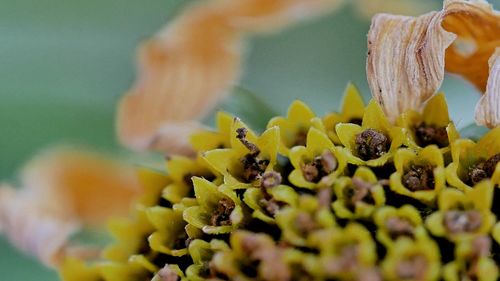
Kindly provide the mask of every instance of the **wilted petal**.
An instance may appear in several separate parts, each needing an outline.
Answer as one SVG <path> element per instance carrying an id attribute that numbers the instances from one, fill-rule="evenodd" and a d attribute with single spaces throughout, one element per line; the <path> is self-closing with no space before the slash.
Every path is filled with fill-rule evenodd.
<path id="1" fill-rule="evenodd" d="M 121 100 L 118 111 L 118 134 L 122 143 L 129 147 L 137 150 L 154 149 L 165 152 L 192 153 L 192 148 L 188 145 L 186 135 L 192 133 L 197 127 L 190 121 L 195 121 L 205 116 L 239 79 L 242 59 L 244 36 L 251 32 L 260 32 L 274 30 L 309 16 L 323 13 L 337 6 L 342 0 L 281 0 L 277 1 L 257 0 L 242 0 L 238 1 L 207 1 L 190 7 L 176 20 L 143 46 L 139 52 L 139 76 L 134 86 Z"/>
<path id="2" fill-rule="evenodd" d="M 447 71 L 460 74 L 477 86 L 480 90 L 484 91 L 488 75 L 487 61 L 494 51 L 500 44 L 500 15 L 486 1 L 480 0 L 469 1 L 461 0 L 447 0 L 441 12 L 433 12 L 417 17 L 410 17 L 381 14 L 374 16 L 368 38 L 368 51 L 367 70 L 368 80 L 374 97 L 383 107 L 389 118 L 393 121 L 402 113 L 408 110 L 419 111 L 426 100 L 430 98 L 439 88 L 444 78 L 445 65 Z M 447 48 L 454 42 L 453 47 Z"/>
<path id="3" fill-rule="evenodd" d="M 131 203 L 141 191 L 134 169 L 110 160 L 96 154 L 66 150 L 56 150 L 40 156 L 28 164 L 21 175 L 22 188 L 18 189 L 6 187 L 0 189 L 0 229 L 5 232 L 14 245 L 37 257 L 45 264 L 53 266 L 60 262 L 63 257 L 67 255 L 85 256 L 95 254 L 95 250 L 82 248 L 68 244 L 69 237 L 80 229 L 83 224 L 98 225 L 104 222 L 112 216 L 127 214 Z M 115 199 L 109 202 L 109 198 Z"/>
<path id="4" fill-rule="evenodd" d="M 490 66 L 490 72 L 488 80 L 486 92 L 484 96 L 482 96 L 476 108 L 476 115 L 475 113 L 476 122 L 487 127 L 492 128 L 500 126 L 500 48 L 498 48 L 495 53 L 491 58 L 489 62 Z"/>

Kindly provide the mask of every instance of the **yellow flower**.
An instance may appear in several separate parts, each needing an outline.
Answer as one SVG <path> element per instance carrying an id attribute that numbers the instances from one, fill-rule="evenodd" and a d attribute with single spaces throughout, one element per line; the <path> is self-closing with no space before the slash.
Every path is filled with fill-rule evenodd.
<path id="1" fill-rule="evenodd" d="M 384 279 L 389 281 L 408 280 L 424 280 L 429 281 L 438 280 L 440 273 L 440 260 L 439 249 L 436 243 L 430 239 L 419 239 L 414 241 L 406 238 L 403 238 L 396 241 L 393 247 L 389 248 L 386 256 L 381 265 Z"/>
<path id="2" fill-rule="evenodd" d="M 246 188 L 261 185 L 260 181 L 263 174 L 273 170 L 277 162 L 277 157 L 279 145 L 279 131 L 278 127 L 274 127 L 267 129 L 259 138 L 242 122 L 237 118 L 232 123 L 230 140 L 231 148 L 225 149 L 217 149 L 206 152 L 203 156 L 206 160 L 213 168 L 224 176 L 224 181 L 226 185 L 234 189 Z"/>
<path id="3" fill-rule="evenodd" d="M 460 239 L 472 235 L 489 233 L 495 221 L 495 215 L 491 213 L 492 200 L 494 186 L 488 181 L 483 181 L 475 186 L 471 189 L 464 192 L 450 188 L 443 190 L 438 197 L 438 204 L 439 210 L 427 217 L 426 222 L 426 226 L 433 235 L 442 237 L 446 237 L 452 240 Z"/>
<path id="4" fill-rule="evenodd" d="M 324 279 L 329 279 L 352 280 L 364 269 L 370 268 L 375 265 L 377 258 L 375 242 L 372 240 L 370 232 L 361 225 L 356 223 L 349 223 L 346 227 L 342 228 L 334 227 L 328 229 L 320 230 L 312 234 L 309 240 L 309 244 L 314 246 L 320 250 L 320 257 L 314 270 L 320 273 Z"/>
<path id="5" fill-rule="evenodd" d="M 378 228 L 376 234 L 377 240 L 381 242 L 386 248 L 390 248 L 394 246 L 394 242 L 399 238 L 422 239 L 428 237 L 420 214 L 416 208 L 410 205 L 405 205 L 397 209 L 391 206 L 386 206 L 378 209 L 374 216 L 374 221 Z"/>
<path id="6" fill-rule="evenodd" d="M 174 156 L 166 161 L 167 170 L 170 178 L 172 179 L 172 183 L 168 184 L 162 191 L 162 197 L 172 203 L 179 203 L 184 197 L 194 197 L 194 193 L 193 184 L 191 179 L 193 176 L 202 177 L 208 180 L 214 180 L 216 172 L 210 170 L 211 167 L 207 164 L 203 158 L 199 157 L 193 159 L 181 156 Z"/>
<path id="7" fill-rule="evenodd" d="M 367 107 L 363 116 L 362 125 L 341 123 L 336 125 L 336 131 L 341 143 L 345 146 L 344 150 L 347 156 L 347 161 L 352 164 L 359 165 L 378 166 L 382 166 L 387 162 L 391 160 L 396 149 L 403 144 L 405 137 L 404 129 L 397 127 L 391 125 L 378 104 L 373 99 Z"/>
<path id="8" fill-rule="evenodd" d="M 229 247 L 224 241 L 220 240 L 214 239 L 209 242 L 199 239 L 197 239 L 192 241 L 189 245 L 189 253 L 193 260 L 193 264 L 189 266 L 186 270 L 186 275 L 189 280 L 196 281 L 203 281 L 210 277 L 210 271 L 213 271 L 213 265 L 210 264 L 214 254 L 221 251 L 228 251 Z"/>
<path id="9" fill-rule="evenodd" d="M 252 216 L 261 220 L 267 223 L 274 224 L 274 215 L 286 206 L 290 206 L 295 207 L 298 203 L 298 195 L 293 188 L 283 185 L 265 189 L 259 188 L 250 188 L 245 191 L 243 200 L 253 211 Z"/>
<path id="10" fill-rule="evenodd" d="M 230 148 L 230 138 L 231 126 L 233 122 L 234 117 L 227 113 L 221 111 L 216 114 L 216 131 L 211 131 L 207 130 L 194 133 L 190 137 L 190 141 L 194 149 L 198 152 L 202 152 L 214 149 L 221 148 Z"/>
<path id="11" fill-rule="evenodd" d="M 365 104 L 358 90 L 354 84 L 349 83 L 346 88 L 343 98 L 340 113 L 335 113 L 337 112 L 327 114 L 323 119 L 323 122 L 328 135 L 332 141 L 336 144 L 341 144 L 340 140 L 337 135 L 336 130 L 336 125 L 340 123 L 351 123 L 361 125 L 364 112 L 365 108 Z"/>
<path id="12" fill-rule="evenodd" d="M 486 179 L 490 179 L 495 184 L 500 184 L 500 166 L 496 164 L 500 161 L 500 129 L 500 127 L 490 131 L 485 135 L 476 143 L 471 140 L 465 139 L 458 140 L 451 145 L 451 149 L 453 162 L 446 167 L 446 175 L 448 183 L 464 191 L 471 189 L 474 184 Z"/>
<path id="13" fill-rule="evenodd" d="M 346 219 L 369 218 L 377 208 L 383 206 L 385 203 L 385 194 L 382 186 L 378 182 L 376 175 L 367 167 L 358 167 L 352 178 L 348 177 L 340 177 L 335 183 L 334 188 L 337 199 L 332 204 L 333 209 L 338 217 Z"/>
<path id="14" fill-rule="evenodd" d="M 307 134 L 306 146 L 296 146 L 291 149 L 289 153 L 290 162 L 295 169 L 290 173 L 289 178 L 290 182 L 296 186 L 304 188 L 313 189 L 319 186 L 331 186 L 335 178 L 344 173 L 344 171 L 347 165 L 344 154 L 333 144 L 326 134 L 315 128 L 311 128 Z"/>
<path id="15" fill-rule="evenodd" d="M 394 156 L 394 163 L 397 171 L 390 176 L 390 186 L 393 191 L 399 194 L 411 197 L 430 205 L 434 204 L 436 197 L 445 186 L 445 180 L 444 161 L 443 156 L 436 145 L 427 146 L 418 152 L 408 149 L 399 149 Z"/>
<path id="16" fill-rule="evenodd" d="M 491 240 L 489 236 L 476 236 L 474 237 L 470 237 L 459 242 L 455 249 L 455 260 L 445 265 L 443 269 L 443 280 L 448 281 L 472 280 L 487 281 L 495 281 L 498 277 L 498 269 L 494 260 L 489 257 L 490 256 Z"/>
<path id="17" fill-rule="evenodd" d="M 152 250 L 165 254 L 176 256 L 182 256 L 187 254 L 187 247 L 186 242 L 189 237 L 185 231 L 186 224 L 183 220 L 182 216 L 182 212 L 178 212 L 171 209 L 158 206 L 148 208 L 146 212 L 149 220 L 156 229 L 148 238 L 149 244 Z"/>
<path id="18" fill-rule="evenodd" d="M 337 224 L 329 207 L 321 205 L 318 199 L 310 195 L 302 195 L 299 199 L 299 203 L 297 207 L 287 207 L 276 214 L 275 219 L 277 224 L 282 231 L 282 239 L 296 246 L 304 246 L 308 245 L 308 238 L 310 234 L 319 229 L 332 227 Z"/>
<path id="19" fill-rule="evenodd" d="M 296 100 L 289 106 L 287 117 L 276 117 L 270 120 L 267 127 L 270 128 L 277 126 L 280 130 L 280 139 L 281 141 L 279 150 L 280 154 L 287 156 L 291 148 L 295 146 L 304 146 L 306 143 L 306 137 L 310 128 L 316 128 L 324 131 L 321 119 L 318 118 L 307 105 L 300 101 Z"/>
<path id="20" fill-rule="evenodd" d="M 421 113 L 413 110 L 409 110 L 403 113 L 397 121 L 398 125 L 406 129 L 408 136 L 407 140 L 405 144 L 409 147 L 415 149 L 419 149 L 433 144 L 438 146 L 443 153 L 449 151 L 449 145 L 459 138 L 459 134 L 449 116 L 445 95 L 441 93 L 432 97 L 426 104 Z"/>
<path id="21" fill-rule="evenodd" d="M 240 200 L 234 191 L 225 185 L 217 186 L 213 183 L 201 178 L 193 178 L 193 182 L 195 191 L 195 195 L 199 205 L 190 207 L 184 210 L 183 215 L 184 220 L 195 227 L 201 229 L 204 233 L 211 234 L 219 234 L 228 233 L 238 228 L 239 224 L 243 221 L 243 212 Z"/>

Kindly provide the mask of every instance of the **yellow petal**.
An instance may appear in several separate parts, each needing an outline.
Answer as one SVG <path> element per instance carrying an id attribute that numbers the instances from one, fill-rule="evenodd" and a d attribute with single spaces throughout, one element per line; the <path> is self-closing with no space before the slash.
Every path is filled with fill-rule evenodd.
<path id="1" fill-rule="evenodd" d="M 487 127 L 492 128 L 500 126 L 500 48 L 497 48 L 495 54 L 490 58 L 489 63 L 490 67 L 489 72 L 489 76 L 485 95 L 481 97 L 479 102 L 476 107 L 475 117 L 477 124 L 483 125 Z"/>
<path id="2" fill-rule="evenodd" d="M 141 47 L 138 60 L 139 74 L 134 86 L 120 101 L 117 115 L 118 135 L 121 142 L 132 149 L 138 150 L 153 149 L 171 153 L 193 153 L 192 148 L 189 144 L 187 136 L 198 129 L 197 121 L 213 109 L 219 100 L 226 96 L 230 89 L 240 77 L 244 36 L 251 32 L 264 32 L 288 25 L 304 18 L 324 13 L 338 6 L 341 0 L 301 0 L 287 1 L 241 0 L 239 1 L 204 1 L 189 7 L 172 23 Z"/>
<path id="3" fill-rule="evenodd" d="M 451 121 L 449 116 L 448 107 L 444 93 L 439 93 L 428 100 L 424 108 L 422 113 L 423 121 L 427 124 L 434 124 L 438 126 L 447 126 Z"/>

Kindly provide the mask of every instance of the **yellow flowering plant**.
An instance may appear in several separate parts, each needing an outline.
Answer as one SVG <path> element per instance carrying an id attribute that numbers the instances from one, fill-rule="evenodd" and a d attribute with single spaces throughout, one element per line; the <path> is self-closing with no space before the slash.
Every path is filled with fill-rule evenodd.
<path id="1" fill-rule="evenodd" d="M 442 10 L 413 18 L 379 13 L 374 17 L 368 36 L 367 78 L 373 98 L 366 106 L 353 84 L 347 87 L 340 113 L 329 113 L 322 120 L 302 101 L 293 102 L 286 117 L 275 117 L 259 135 L 237 117 L 224 113 L 217 114 L 215 131 L 198 122 L 213 107 L 239 75 L 241 41 L 245 34 L 262 31 L 265 26 L 281 27 L 295 21 L 297 15 L 319 14 L 339 4 L 336 0 L 264 0 L 208 1 L 193 4 L 168 30 L 144 45 L 141 54 L 140 82 L 121 100 L 118 110 L 118 136 L 128 148 L 166 152 L 166 166 L 160 171 L 141 167 L 137 173 L 130 167 L 93 158 L 57 156 L 27 168 L 23 190 L 0 187 L 0 228 L 17 245 L 58 268 L 61 278 L 68 281 L 168 280 L 259 280 L 274 281 L 303 280 L 488 280 L 498 275 L 499 258 L 496 252 L 500 239 L 500 224 L 497 220 L 498 152 L 500 52 L 495 50 L 500 44 L 500 15 L 484 1 L 447 0 Z M 460 137 L 450 119 L 443 94 L 436 94 L 446 70 L 464 76 L 485 93 L 476 109 L 476 121 L 492 129 L 476 143 Z M 115 201 L 109 208 L 119 213 L 133 204 L 129 217 L 112 221 L 108 228 L 116 242 L 93 251 L 69 238 L 80 229 L 78 224 L 89 224 L 111 216 L 105 203 Z M 452 44 L 456 38 L 474 40 L 477 49 L 466 57 Z M 89 173 L 81 173 L 83 167 L 99 167 Z M 191 76 L 193 83 L 178 78 Z"/>

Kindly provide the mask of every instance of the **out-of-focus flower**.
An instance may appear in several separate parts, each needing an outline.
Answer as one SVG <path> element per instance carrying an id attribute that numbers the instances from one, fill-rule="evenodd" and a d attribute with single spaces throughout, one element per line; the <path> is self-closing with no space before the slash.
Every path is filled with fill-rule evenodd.
<path id="1" fill-rule="evenodd" d="M 430 281 L 439 279 L 441 266 L 438 246 L 432 239 L 425 239 L 413 240 L 404 238 L 396 241 L 393 247 L 390 248 L 381 266 L 382 268 L 384 280 L 389 280 L 393 281 L 400 280 L 426 280 Z"/>
<path id="2" fill-rule="evenodd" d="M 152 249 L 158 252 L 174 256 L 182 256 L 188 253 L 187 242 L 189 237 L 185 231 L 186 223 L 183 219 L 183 212 L 173 210 L 165 207 L 156 206 L 147 209 L 146 213 L 150 222 L 157 229 L 148 238 L 151 249 Z"/>
<path id="3" fill-rule="evenodd" d="M 433 204 L 436 197 L 445 186 L 445 179 L 444 160 L 439 148 L 435 145 L 431 145 L 426 147 L 418 152 L 414 152 L 413 150 L 404 148 L 398 150 L 394 157 L 394 164 L 396 168 L 396 172 L 391 175 L 390 180 L 390 186 L 393 191 L 399 194 L 417 199 L 428 204 Z"/>
<path id="4" fill-rule="evenodd" d="M 314 272 L 319 272 L 322 279 L 357 280 L 362 272 L 373 267 L 375 265 L 377 257 L 375 244 L 371 237 L 370 233 L 361 225 L 355 223 L 351 223 L 341 229 L 336 227 L 318 231 L 312 234 L 310 238 L 310 243 L 320 250 L 320 259 L 315 265 Z"/>
<path id="5" fill-rule="evenodd" d="M 210 276 L 215 274 L 214 269 L 212 264 L 210 263 L 215 253 L 222 251 L 229 251 L 229 246 L 225 242 L 220 240 L 214 239 L 209 242 L 202 240 L 198 239 L 191 242 L 189 246 L 189 253 L 193 260 L 193 265 L 190 265 L 186 270 L 186 274 L 189 280 L 197 281 L 201 281 L 206 280 L 210 278 L 215 278 L 215 276 Z"/>
<path id="6" fill-rule="evenodd" d="M 443 277 L 445 281 L 471 280 L 492 281 L 497 280 L 498 276 L 498 269 L 494 260 L 490 258 L 491 240 L 489 236 L 482 235 L 468 238 L 459 242 L 455 249 L 455 260 L 445 265 L 443 269 Z"/>
<path id="7" fill-rule="evenodd" d="M 336 125 L 340 123 L 351 123 L 361 125 L 365 109 L 365 104 L 357 88 L 351 83 L 349 83 L 345 91 L 340 111 L 339 113 L 335 112 L 327 114 L 323 119 L 324 126 L 327 133 L 331 140 L 336 144 L 341 144 L 340 140 L 337 135 L 336 130 Z"/>
<path id="8" fill-rule="evenodd" d="M 309 195 L 302 195 L 299 199 L 299 203 L 297 207 L 287 207 L 276 214 L 276 222 L 282 231 L 282 239 L 296 246 L 304 246 L 308 245 L 308 238 L 310 234 L 319 229 L 328 228 L 336 225 L 335 219 L 329 207 L 321 205 L 318 199 Z"/>
<path id="9" fill-rule="evenodd" d="M 311 127 L 323 130 L 323 125 L 321 121 L 307 105 L 300 101 L 296 100 L 290 106 L 286 118 L 281 116 L 272 118 L 269 122 L 267 127 L 270 128 L 277 126 L 280 130 L 281 143 L 279 152 L 283 155 L 289 156 L 288 155 L 290 148 L 297 146 L 305 146 L 308 132 Z"/>
<path id="10" fill-rule="evenodd" d="M 231 148 L 223 149 L 217 149 L 206 152 L 202 155 L 206 160 L 214 169 L 224 176 L 225 183 L 230 187 L 235 189 L 246 188 L 254 186 L 260 186 L 262 183 L 262 178 L 265 173 L 272 172 L 277 161 L 280 138 L 278 126 L 267 129 L 259 138 L 242 122 L 238 119 L 235 119 L 231 128 L 231 134 L 230 138 Z"/>
<path id="11" fill-rule="evenodd" d="M 240 199 L 232 189 L 224 185 L 218 186 L 206 180 L 199 178 L 193 178 L 195 194 L 199 206 L 193 206 L 186 209 L 183 213 L 184 220 L 190 224 L 200 229 L 207 234 L 220 234 L 229 232 L 236 229 L 243 219 L 243 212 Z"/>
<path id="12" fill-rule="evenodd" d="M 500 165 L 497 164 L 500 162 L 500 142 L 498 141 L 500 137 L 500 127 L 490 131 L 485 135 L 476 143 L 468 139 L 460 139 L 453 143 L 451 147 L 453 162 L 448 165 L 446 169 L 446 175 L 448 183 L 464 191 L 471 189 L 476 184 L 484 180 L 490 180 L 496 184 L 500 183 Z"/>
<path id="13" fill-rule="evenodd" d="M 383 188 L 378 182 L 376 175 L 368 168 L 359 166 L 352 177 L 342 177 L 337 180 L 334 186 L 336 197 L 336 201 L 332 203 L 332 207 L 338 217 L 346 219 L 363 218 L 369 218 L 377 208 L 383 206 L 385 203 L 385 196 Z"/>
<path id="14" fill-rule="evenodd" d="M 445 189 L 439 194 L 438 201 L 439 211 L 432 213 L 426 220 L 426 226 L 433 235 L 442 237 L 446 237 L 452 240 L 456 240 L 473 235 L 489 233 L 495 222 L 495 215 L 491 213 L 491 209 L 493 193 L 493 186 L 489 181 L 484 181 L 473 187 L 475 188 L 464 192 L 450 188 Z"/>
<path id="15" fill-rule="evenodd" d="M 245 191 L 243 200 L 253 211 L 252 216 L 268 223 L 274 223 L 274 217 L 280 210 L 287 206 L 295 207 L 298 203 L 298 193 L 291 187 L 284 185 L 279 185 L 274 187 L 265 189 L 261 188 L 250 188 Z"/>
<path id="16" fill-rule="evenodd" d="M 389 248 L 393 247 L 395 242 L 400 238 L 421 239 L 427 238 L 427 234 L 420 214 L 416 208 L 410 205 L 405 205 L 398 209 L 391 206 L 386 206 L 379 209 L 375 214 L 374 221 L 378 227 L 378 230 L 376 234 L 377 240 L 381 242 L 385 247 Z"/>
<path id="17" fill-rule="evenodd" d="M 367 107 L 363 116 L 362 125 L 341 123 L 336 126 L 336 132 L 341 142 L 345 147 L 343 150 L 347 156 L 347 161 L 352 164 L 359 165 L 378 166 L 382 166 L 392 158 L 394 153 L 403 143 L 405 139 L 405 134 L 403 128 L 392 126 L 389 122 L 379 105 L 375 101 L 371 101 Z"/>
<path id="18" fill-rule="evenodd" d="M 69 244 L 69 237 L 78 231 L 84 224 L 98 226 L 111 217 L 126 214 L 132 202 L 142 190 L 133 168 L 94 153 L 69 149 L 62 149 L 46 152 L 28 164 L 21 174 L 21 189 L 6 187 L 0 188 L 0 229 L 6 233 L 14 244 L 25 251 L 34 255 L 47 265 L 57 265 L 66 254 L 72 252 L 77 255 L 86 255 L 91 254 L 92 250 L 78 250 L 78 246 Z"/>
<path id="19" fill-rule="evenodd" d="M 393 122 L 403 113 L 409 110 L 420 111 L 425 102 L 434 95 L 444 79 L 445 66 L 448 71 L 462 75 L 484 92 L 488 76 L 488 60 L 500 44 L 500 27 L 498 23 L 500 19 L 500 14 L 494 11 L 486 1 L 447 0 L 441 12 L 433 12 L 417 17 L 411 17 L 382 14 L 376 15 L 373 19 L 368 38 L 368 49 L 367 72 L 368 80 L 373 96 L 382 106 L 389 119 Z M 466 42 L 473 48 L 464 48 L 462 42 Z"/>
<path id="20" fill-rule="evenodd" d="M 385 13 L 401 15 L 414 16 L 419 15 L 423 13 L 435 10 L 437 3 L 431 0 L 354 0 L 353 3 L 355 7 L 357 12 L 363 17 L 367 19 L 371 19 L 375 15 L 379 13 Z"/>
<path id="21" fill-rule="evenodd" d="M 408 134 L 407 146 L 414 149 L 420 149 L 428 145 L 437 145 L 443 153 L 449 151 L 449 145 L 459 138 L 459 134 L 449 116 L 448 109 L 445 97 L 443 92 L 432 97 L 425 105 L 421 113 L 416 111 L 411 110 L 404 113 L 398 118 L 397 123 L 401 127 L 405 128 Z"/>
<path id="22" fill-rule="evenodd" d="M 239 1 L 204 1 L 193 5 L 155 37 L 143 45 L 139 53 L 139 76 L 134 86 L 121 100 L 118 110 L 118 134 L 122 143 L 131 148 L 141 150 L 154 148 L 165 152 L 192 153 L 192 149 L 188 143 L 189 135 L 200 129 L 199 119 L 203 117 L 225 96 L 232 85 L 240 78 L 244 35 L 273 31 L 309 17 L 325 13 L 335 8 L 340 4 L 341 0 L 279 0 L 275 1 L 259 0 L 243 0 Z"/>
<path id="23" fill-rule="evenodd" d="M 326 134 L 315 128 L 310 128 L 307 134 L 305 146 L 296 146 L 291 149 L 289 153 L 289 159 L 294 168 L 288 177 L 291 183 L 299 187 L 311 189 L 323 186 L 329 187 L 338 176 L 343 174 L 346 168 L 347 164 L 344 153 L 332 143 Z"/>

